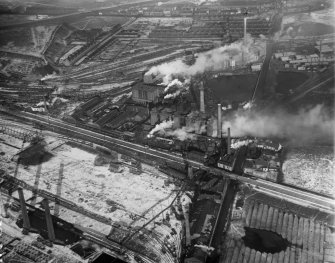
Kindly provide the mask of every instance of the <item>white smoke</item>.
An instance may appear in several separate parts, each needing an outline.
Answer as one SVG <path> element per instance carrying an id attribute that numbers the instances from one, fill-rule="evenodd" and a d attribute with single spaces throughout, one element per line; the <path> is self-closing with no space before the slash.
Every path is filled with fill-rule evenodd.
<path id="1" fill-rule="evenodd" d="M 233 139 L 231 144 L 231 148 L 233 149 L 237 149 L 243 146 L 246 146 L 253 142 L 254 141 L 249 139 L 243 140 L 235 140 Z"/>
<path id="2" fill-rule="evenodd" d="M 288 35 L 286 35 L 287 31 L 286 33 L 285 28 L 287 24 L 291 24 L 295 22 L 297 20 L 294 17 L 290 16 L 285 16 L 287 17 L 283 17 L 281 24 L 281 27 L 279 31 L 275 33 L 274 38 L 274 40 L 278 40 L 284 36 L 284 35 L 290 38 L 292 38 Z"/>
<path id="3" fill-rule="evenodd" d="M 183 84 L 180 80 L 176 79 L 175 79 L 171 81 L 164 90 L 164 93 L 168 92 L 170 88 L 174 86 L 181 87 L 183 86 Z"/>
<path id="4" fill-rule="evenodd" d="M 180 59 L 167 63 L 152 67 L 145 75 L 163 75 L 163 82 L 166 84 L 170 83 L 175 77 L 181 76 L 185 78 L 188 78 L 197 74 L 212 70 L 221 70 L 227 66 L 227 62 L 234 60 L 237 64 L 242 63 L 250 63 L 258 60 L 258 55 L 260 52 L 264 52 L 265 45 L 264 41 L 256 43 L 250 35 L 247 35 L 245 43 L 241 40 L 225 46 L 214 49 L 210 51 L 199 54 L 196 62 L 192 65 L 187 65 Z"/>
<path id="5" fill-rule="evenodd" d="M 42 78 L 41 77 L 41 81 L 49 80 L 57 77 L 57 76 L 56 72 L 51 73 L 53 74 L 48 74 Z"/>
<path id="6" fill-rule="evenodd" d="M 183 141 L 187 139 L 194 140 L 196 135 L 194 134 L 189 133 L 190 131 L 188 127 L 182 127 L 182 128 L 174 130 L 164 131 L 164 134 L 168 136 L 172 136 L 177 138 L 179 140 Z"/>
<path id="7" fill-rule="evenodd" d="M 171 99 L 175 98 L 180 95 L 181 91 L 179 90 L 178 90 L 174 93 L 170 93 L 164 96 L 164 99 Z"/>
<path id="8" fill-rule="evenodd" d="M 153 136 L 155 135 L 153 134 L 158 134 L 162 136 L 171 136 L 176 138 L 182 141 L 187 140 L 185 139 L 193 140 L 196 138 L 196 134 L 193 133 L 201 134 L 206 132 L 206 125 L 200 122 L 189 123 L 188 125 L 178 129 L 173 129 L 174 120 L 166 120 L 168 121 L 163 121 L 162 123 L 156 125 L 155 128 L 150 131 L 147 137 L 149 138 Z"/>
<path id="9" fill-rule="evenodd" d="M 173 120 L 166 120 L 168 121 L 164 121 L 158 124 L 154 127 L 155 128 L 151 130 L 148 136 L 150 137 L 154 135 L 155 133 L 159 132 L 163 132 L 167 129 L 170 129 L 172 126 L 174 122 Z"/>
<path id="10" fill-rule="evenodd" d="M 197 137 L 196 136 L 193 132 L 200 133 L 200 134 L 206 131 L 206 126 L 199 123 L 194 123 L 191 125 L 185 126 L 181 128 L 173 130 L 172 128 L 173 124 L 173 120 L 171 125 L 170 121 L 166 122 L 162 125 L 158 124 L 161 126 L 156 125 L 155 129 L 154 129 L 149 133 L 149 137 L 156 133 L 162 136 L 169 136 L 177 138 L 179 140 L 183 141 L 189 139 L 189 140 L 193 140 Z"/>
<path id="11" fill-rule="evenodd" d="M 251 101 L 247 102 L 247 103 L 243 105 L 243 109 L 247 110 L 252 108 L 253 106 L 252 102 Z"/>
<path id="12" fill-rule="evenodd" d="M 173 99 L 177 97 L 189 89 L 189 87 L 190 81 L 187 79 L 183 82 L 177 79 L 174 79 L 168 84 L 164 91 L 164 93 L 167 93 L 164 97 L 164 99 Z M 170 91 L 172 90 L 173 92 Z M 170 93 L 167 92 L 172 92 Z"/>
<path id="13" fill-rule="evenodd" d="M 323 141 L 329 142 L 333 140 L 334 128 L 334 120 L 330 113 L 326 109 L 323 105 L 317 105 L 311 108 L 305 108 L 294 114 L 288 112 L 283 110 L 276 110 L 267 113 L 254 110 L 246 111 L 238 111 L 229 117 L 225 116 L 222 121 L 222 129 L 225 130 L 229 127 L 231 128 L 231 135 L 235 137 L 247 136 L 262 137 L 273 137 L 286 138 L 297 144 L 301 143 L 305 143 L 322 140 Z"/>

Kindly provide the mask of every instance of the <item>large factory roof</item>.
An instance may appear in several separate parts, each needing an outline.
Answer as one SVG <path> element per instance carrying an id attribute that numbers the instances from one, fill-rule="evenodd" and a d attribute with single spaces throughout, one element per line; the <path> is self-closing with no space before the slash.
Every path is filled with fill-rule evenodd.
<path id="1" fill-rule="evenodd" d="M 164 90 L 166 87 L 165 85 L 161 85 L 156 83 L 151 83 L 139 82 L 141 83 L 137 83 L 134 85 L 134 89 L 138 89 L 139 88 L 144 89 L 148 91 Z"/>

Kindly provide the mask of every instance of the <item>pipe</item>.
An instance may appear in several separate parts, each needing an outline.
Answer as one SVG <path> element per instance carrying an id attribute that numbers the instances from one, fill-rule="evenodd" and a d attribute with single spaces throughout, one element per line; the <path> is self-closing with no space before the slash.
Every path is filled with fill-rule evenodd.
<path id="1" fill-rule="evenodd" d="M 204 91 L 203 82 L 200 83 L 200 89 L 199 87 L 200 91 L 200 112 L 205 113 L 205 108 L 204 95 Z"/>
<path id="2" fill-rule="evenodd" d="M 23 190 L 22 188 L 18 188 L 19 199 L 20 201 L 21 210 L 23 221 L 23 229 L 22 233 L 27 235 L 30 229 L 30 223 L 28 215 L 25 201 L 24 197 Z"/>
<path id="3" fill-rule="evenodd" d="M 228 128 L 227 133 L 227 154 L 231 154 L 231 141 L 230 128 Z"/>
<path id="4" fill-rule="evenodd" d="M 221 104 L 218 104 L 218 112 L 217 127 L 217 137 L 220 138 L 222 137 L 222 109 Z"/>

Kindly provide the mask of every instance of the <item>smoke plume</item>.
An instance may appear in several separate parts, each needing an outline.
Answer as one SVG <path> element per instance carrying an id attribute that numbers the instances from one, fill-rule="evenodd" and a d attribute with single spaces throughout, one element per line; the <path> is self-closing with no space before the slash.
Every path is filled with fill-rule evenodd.
<path id="1" fill-rule="evenodd" d="M 256 43 L 250 35 L 247 35 L 245 43 L 241 40 L 225 46 L 214 49 L 210 51 L 198 54 L 198 57 L 193 65 L 187 65 L 180 59 L 167 63 L 152 67 L 145 75 L 163 75 L 163 81 L 166 85 L 171 82 L 173 78 L 180 76 L 186 78 L 212 70 L 221 70 L 224 68 L 228 67 L 228 62 L 234 60 L 237 65 L 242 63 L 249 63 L 258 60 L 258 54 L 265 51 L 264 50 L 265 45 L 263 41 Z"/>
<path id="2" fill-rule="evenodd" d="M 296 144 L 318 141 L 328 142 L 332 142 L 334 133 L 334 119 L 323 105 L 317 105 L 313 107 L 301 109 L 295 114 L 289 113 L 284 110 L 275 110 L 272 112 L 258 112 L 257 110 L 243 111 L 238 111 L 229 117 L 224 117 L 222 121 L 222 129 L 225 130 L 229 127 L 231 128 L 231 135 L 238 137 L 242 136 L 271 137 L 286 138 Z"/>
<path id="3" fill-rule="evenodd" d="M 174 137 L 182 141 L 186 140 L 187 139 L 193 140 L 197 137 L 196 136 L 193 132 L 200 134 L 206 132 L 206 125 L 205 125 L 200 122 L 189 123 L 189 124 L 181 128 L 175 129 L 173 129 L 174 120 L 168 120 L 160 123 L 155 126 L 155 128 L 150 131 L 148 135 L 149 139 L 151 137 L 155 134 L 162 136 Z"/>
<path id="4" fill-rule="evenodd" d="M 168 84 L 164 91 L 165 94 L 164 99 L 173 99 L 186 92 L 187 90 L 188 92 L 190 82 L 189 80 L 185 80 L 184 83 L 177 79 L 174 79 Z"/>
<path id="5" fill-rule="evenodd" d="M 168 136 L 172 136 L 176 138 L 181 141 L 183 141 L 187 139 L 193 140 L 195 138 L 195 134 L 188 133 L 191 132 L 189 128 L 187 127 L 182 127 L 182 128 L 174 130 L 169 130 L 164 132 L 164 134 Z"/>
<path id="6" fill-rule="evenodd" d="M 158 124 L 150 131 L 149 136 L 149 137 L 154 135 L 155 133 L 159 132 L 163 132 L 167 129 L 173 128 L 172 127 L 172 126 L 174 122 L 171 120 L 166 120 L 168 121 L 164 121 Z"/>

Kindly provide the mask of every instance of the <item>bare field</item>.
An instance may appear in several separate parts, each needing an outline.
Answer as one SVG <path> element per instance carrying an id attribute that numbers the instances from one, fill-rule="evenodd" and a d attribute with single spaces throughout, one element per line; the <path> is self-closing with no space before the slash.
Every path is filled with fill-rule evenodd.
<path id="1" fill-rule="evenodd" d="M 10 30 L 4 30 L 0 32 L 0 46 L 1 50 L 12 52 L 16 52 L 29 55 L 40 56 L 41 52 L 43 51 L 51 36 L 56 27 L 57 26 L 36 26 L 38 27 L 24 28 L 18 28 Z"/>

